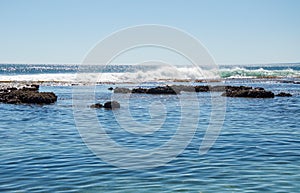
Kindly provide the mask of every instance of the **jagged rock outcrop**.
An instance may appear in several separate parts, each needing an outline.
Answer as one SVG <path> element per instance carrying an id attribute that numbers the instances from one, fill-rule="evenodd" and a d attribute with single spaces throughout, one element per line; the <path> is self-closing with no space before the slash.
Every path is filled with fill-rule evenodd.
<path id="1" fill-rule="evenodd" d="M 57 96 L 52 92 L 39 92 L 39 85 L 32 85 L 28 86 L 25 86 L 19 89 L 15 87 L 3 88 L 0 91 L 0 102 L 4 103 L 13 104 L 48 104 L 55 103 L 57 100 Z"/>

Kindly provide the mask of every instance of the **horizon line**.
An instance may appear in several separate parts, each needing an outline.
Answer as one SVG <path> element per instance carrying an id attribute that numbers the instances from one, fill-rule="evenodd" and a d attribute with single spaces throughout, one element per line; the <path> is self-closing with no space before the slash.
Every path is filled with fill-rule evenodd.
<path id="1" fill-rule="evenodd" d="M 296 64 L 300 64 L 300 61 L 296 62 L 280 62 L 260 63 L 218 63 L 220 64 L 215 63 L 218 65 L 226 66 L 229 65 L 263 65 L 279 65 Z M 6 63 L 0 62 L 0 65 L 80 65 L 83 63 L 51 63 L 53 62 L 45 63 L 16 63 L 10 62 Z M 116 63 L 111 65 L 131 65 L 134 63 L 127 63 L 123 62 L 125 63 Z M 92 65 L 100 65 L 96 63 L 94 64 L 89 64 Z"/>

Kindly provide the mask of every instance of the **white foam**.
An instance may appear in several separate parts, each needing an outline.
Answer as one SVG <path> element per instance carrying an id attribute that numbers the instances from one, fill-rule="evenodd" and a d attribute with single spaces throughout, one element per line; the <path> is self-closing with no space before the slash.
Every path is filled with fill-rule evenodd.
<path id="1" fill-rule="evenodd" d="M 19 82 L 42 82 L 65 83 L 84 83 L 107 82 L 115 83 L 130 82 L 144 82 L 166 80 L 185 80 L 206 79 L 210 79 L 217 78 L 217 71 L 204 71 L 197 68 L 176 68 L 169 66 L 166 66 L 158 68 L 142 69 L 136 72 L 116 73 L 67 73 L 47 74 L 13 75 L 8 75 L 0 76 L 0 81 Z"/>

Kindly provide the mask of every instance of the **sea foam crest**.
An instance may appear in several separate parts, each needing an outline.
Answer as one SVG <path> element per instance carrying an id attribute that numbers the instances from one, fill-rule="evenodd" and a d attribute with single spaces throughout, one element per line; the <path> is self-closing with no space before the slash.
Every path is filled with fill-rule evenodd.
<path id="1" fill-rule="evenodd" d="M 246 78 L 259 78 L 272 77 L 276 78 L 289 77 L 295 78 L 300 77 L 300 71 L 289 68 L 277 70 L 271 69 L 273 70 L 263 68 L 253 69 L 249 69 L 241 67 L 236 67 L 227 69 L 222 69 L 221 68 L 220 73 L 221 78 L 237 78 L 235 77 L 241 78 L 245 77 Z"/>

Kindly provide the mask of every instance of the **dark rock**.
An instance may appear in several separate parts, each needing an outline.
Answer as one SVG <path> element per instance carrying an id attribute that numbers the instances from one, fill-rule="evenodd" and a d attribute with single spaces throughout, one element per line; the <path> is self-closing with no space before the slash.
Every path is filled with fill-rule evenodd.
<path id="1" fill-rule="evenodd" d="M 176 92 L 171 88 L 173 87 L 171 87 L 167 85 L 168 86 L 160 86 L 153 88 L 146 89 L 146 93 L 149 94 L 175 94 L 176 96 L 177 92 Z M 178 91 L 178 95 L 180 92 L 181 91 Z"/>
<path id="2" fill-rule="evenodd" d="M 147 93 L 147 90 L 149 89 L 138 87 L 140 88 L 136 88 L 132 89 L 132 91 L 130 92 L 135 93 L 143 94 Z"/>
<path id="3" fill-rule="evenodd" d="M 280 81 L 282 83 L 287 83 L 296 84 L 300 84 L 300 81 L 284 80 Z"/>
<path id="4" fill-rule="evenodd" d="M 226 86 L 220 85 L 222 86 L 217 86 L 219 85 L 215 86 L 209 86 L 209 91 L 216 92 L 224 92 L 226 90 Z"/>
<path id="5" fill-rule="evenodd" d="M 184 85 L 174 85 L 170 86 L 166 85 L 168 86 L 160 86 L 153 88 L 135 88 L 131 90 L 127 88 L 115 88 L 114 92 L 117 93 L 127 93 L 150 94 L 181 94 L 179 93 L 183 91 L 186 92 L 224 92 L 221 96 L 236 97 L 240 97 L 261 98 L 272 98 L 274 97 L 274 93 L 269 91 L 267 91 L 263 88 L 260 87 L 256 88 L 245 86 L 214 86 L 200 85 L 196 86 Z"/>
<path id="6" fill-rule="evenodd" d="M 91 105 L 90 108 L 102 108 L 104 106 L 102 104 L 98 103 Z"/>
<path id="7" fill-rule="evenodd" d="M 4 103 L 13 104 L 49 104 L 53 103 L 57 101 L 57 96 L 52 92 L 38 92 L 38 86 L 33 86 L 35 87 L 29 86 L 31 87 L 24 87 L 20 89 L 10 88 L 4 89 L 4 92 L 0 93 L 0 102 Z"/>
<path id="8" fill-rule="evenodd" d="M 117 87 L 114 89 L 114 93 L 131 93 L 131 90 L 127 88 L 121 88 Z"/>
<path id="9" fill-rule="evenodd" d="M 108 90 L 113 90 L 113 87 L 109 87 Z"/>
<path id="10" fill-rule="evenodd" d="M 270 91 L 261 90 L 257 89 L 248 89 L 244 90 L 226 90 L 222 95 L 222 96 L 233 97 L 239 97 L 256 98 L 274 98 L 274 93 Z"/>
<path id="11" fill-rule="evenodd" d="M 10 87 L 5 90 L 10 91 L 19 90 L 15 87 Z"/>
<path id="12" fill-rule="evenodd" d="M 116 101 L 109 101 L 104 104 L 104 108 L 109 109 L 113 109 L 120 108 L 120 104 Z"/>
<path id="13" fill-rule="evenodd" d="M 184 88 L 181 88 L 174 86 L 174 88 L 173 90 L 173 86 L 168 86 L 169 85 L 165 86 L 160 86 L 153 88 L 141 88 L 143 87 L 134 88 L 131 90 L 127 88 L 118 88 L 118 87 L 114 89 L 114 93 L 127 93 L 144 94 L 176 94 L 180 93 L 180 91 Z"/>
<path id="14" fill-rule="evenodd" d="M 283 80 L 279 82 L 284 83 L 290 83 L 294 84 L 295 82 L 291 80 Z"/>
<path id="15" fill-rule="evenodd" d="M 293 94 L 282 92 L 281 92 L 275 96 L 282 97 L 291 97 L 292 95 Z"/>
<path id="16" fill-rule="evenodd" d="M 196 92 L 208 92 L 209 90 L 209 86 L 196 86 L 194 87 Z"/>
<path id="17" fill-rule="evenodd" d="M 33 87 L 24 87 L 20 90 L 27 91 L 37 91 L 37 89 Z"/>
<path id="18" fill-rule="evenodd" d="M 31 87 L 35 87 L 38 91 L 39 88 L 39 85 L 35 84 L 32 84 Z"/>
<path id="19" fill-rule="evenodd" d="M 18 104 L 22 102 L 18 99 L 12 98 L 14 99 L 8 99 L 6 103 L 11 104 Z"/>

